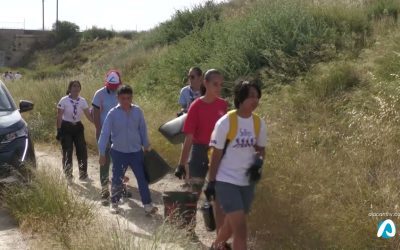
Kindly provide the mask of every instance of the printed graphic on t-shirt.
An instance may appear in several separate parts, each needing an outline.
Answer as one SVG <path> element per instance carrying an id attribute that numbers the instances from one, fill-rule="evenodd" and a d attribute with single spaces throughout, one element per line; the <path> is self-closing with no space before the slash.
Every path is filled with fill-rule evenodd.
<path id="1" fill-rule="evenodd" d="M 246 128 L 242 129 L 242 127 L 239 131 L 239 135 L 235 140 L 234 145 L 233 143 L 233 148 L 241 148 L 254 147 L 256 144 L 256 138 L 254 137 L 252 132 L 247 130 Z"/>

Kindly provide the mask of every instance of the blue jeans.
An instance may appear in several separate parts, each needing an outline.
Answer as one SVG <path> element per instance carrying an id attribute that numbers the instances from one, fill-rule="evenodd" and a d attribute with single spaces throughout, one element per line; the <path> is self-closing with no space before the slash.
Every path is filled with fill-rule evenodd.
<path id="1" fill-rule="evenodd" d="M 149 204 L 152 202 L 150 192 L 147 181 L 145 177 L 144 164 L 144 156 L 143 151 L 136 152 L 130 153 L 124 153 L 111 149 L 111 156 L 113 164 L 112 171 L 112 183 L 111 192 L 112 194 L 111 199 L 112 203 L 116 203 L 120 200 L 123 190 L 123 181 L 124 175 L 129 165 L 130 166 L 136 178 L 138 185 L 139 191 L 143 205 Z"/>

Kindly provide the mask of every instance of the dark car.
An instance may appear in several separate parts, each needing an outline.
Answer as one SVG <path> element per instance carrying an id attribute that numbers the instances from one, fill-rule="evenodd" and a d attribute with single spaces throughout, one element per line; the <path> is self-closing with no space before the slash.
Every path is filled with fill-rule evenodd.
<path id="1" fill-rule="evenodd" d="M 33 144 L 30 135 L 27 124 L 20 114 L 33 109 L 33 103 L 26 101 L 20 101 L 18 109 L 4 83 L 0 81 L 0 180 L 10 174 L 13 169 L 19 170 L 25 166 L 28 165 L 35 167 L 36 166 L 36 162 Z"/>

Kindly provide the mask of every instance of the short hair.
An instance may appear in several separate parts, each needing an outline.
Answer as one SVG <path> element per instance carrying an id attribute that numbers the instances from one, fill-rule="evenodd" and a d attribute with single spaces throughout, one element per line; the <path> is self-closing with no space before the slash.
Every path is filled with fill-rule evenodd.
<path id="1" fill-rule="evenodd" d="M 221 76 L 222 76 L 222 74 L 219 70 L 215 69 L 209 69 L 209 71 L 208 69 L 204 75 L 204 79 L 207 81 L 210 81 L 212 77 L 216 75 Z"/>
<path id="2" fill-rule="evenodd" d="M 193 71 L 196 72 L 197 76 L 202 76 L 203 73 L 201 69 L 199 68 L 201 67 L 193 67 L 189 69 L 189 72 Z"/>
<path id="3" fill-rule="evenodd" d="M 118 96 L 125 94 L 129 95 L 133 95 L 133 90 L 131 86 L 127 85 L 122 85 L 118 88 L 117 93 Z"/>
<path id="4" fill-rule="evenodd" d="M 71 82 L 70 80 L 66 93 L 66 95 L 69 95 L 71 93 L 71 89 L 74 84 L 76 83 L 78 84 L 80 89 L 82 89 L 82 87 L 80 81 L 76 80 L 72 80 Z"/>
<path id="5" fill-rule="evenodd" d="M 261 90 L 260 86 L 253 81 L 241 81 L 235 85 L 234 90 L 234 105 L 236 109 L 239 109 L 240 104 L 244 102 L 248 97 L 250 92 L 250 89 L 253 88 L 258 92 L 258 98 L 261 98 Z"/>

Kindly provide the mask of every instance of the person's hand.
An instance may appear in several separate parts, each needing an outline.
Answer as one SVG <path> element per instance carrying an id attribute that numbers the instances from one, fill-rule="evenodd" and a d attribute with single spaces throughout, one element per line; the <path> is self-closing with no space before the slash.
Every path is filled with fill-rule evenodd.
<path id="1" fill-rule="evenodd" d="M 249 178 L 250 183 L 257 183 L 261 178 L 262 173 L 263 159 L 257 155 L 254 162 L 247 171 L 246 174 Z"/>
<path id="2" fill-rule="evenodd" d="M 152 149 L 150 145 L 146 147 L 144 147 L 144 152 L 150 152 Z"/>
<path id="3" fill-rule="evenodd" d="M 209 181 L 207 184 L 206 189 L 205 187 L 204 193 L 208 201 L 211 201 L 215 199 L 215 181 Z"/>
<path id="4" fill-rule="evenodd" d="M 185 179 L 186 174 L 186 170 L 184 165 L 180 164 L 176 169 L 174 174 L 175 174 L 176 177 L 180 179 Z"/>
<path id="5" fill-rule="evenodd" d="M 100 155 L 99 162 L 100 166 L 104 166 L 106 163 L 106 157 L 104 155 Z"/>
<path id="6" fill-rule="evenodd" d="M 96 129 L 96 141 L 98 141 L 100 136 L 100 132 L 102 131 Z"/>
<path id="7" fill-rule="evenodd" d="M 61 128 L 57 128 L 56 140 L 59 141 L 62 139 L 62 132 Z"/>

